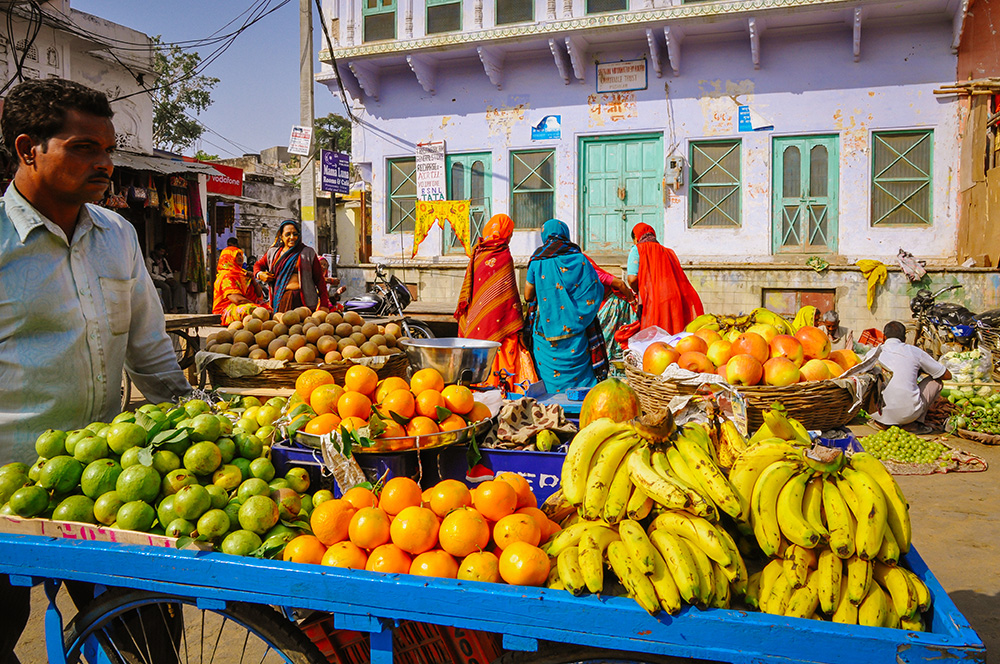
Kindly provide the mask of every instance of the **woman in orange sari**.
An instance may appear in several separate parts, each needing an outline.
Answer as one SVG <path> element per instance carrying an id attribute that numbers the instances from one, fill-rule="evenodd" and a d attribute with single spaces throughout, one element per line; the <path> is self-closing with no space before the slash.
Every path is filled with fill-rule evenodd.
<path id="1" fill-rule="evenodd" d="M 512 374 L 511 383 L 535 382 L 539 380 L 530 355 L 521 342 L 522 310 L 509 244 L 513 231 L 513 221 L 508 215 L 497 214 L 488 221 L 476 245 L 465 276 L 455 317 L 458 322 L 460 337 L 497 341 L 501 344 L 494 361 L 487 384 L 498 386 L 500 379 L 497 373 L 502 370 Z M 515 385 L 515 391 L 524 391 Z"/>
<path id="2" fill-rule="evenodd" d="M 237 246 L 227 246 L 219 255 L 217 265 L 217 274 L 213 291 L 213 313 L 218 314 L 222 317 L 222 326 L 236 321 L 241 321 L 257 307 L 263 307 L 270 309 L 261 299 L 243 267 L 244 257 L 243 251 Z"/>
<path id="3" fill-rule="evenodd" d="M 628 282 L 638 296 L 642 306 L 641 329 L 656 325 L 673 335 L 681 332 L 688 323 L 704 312 L 700 298 L 686 276 L 674 251 L 658 243 L 654 229 L 647 224 L 641 223 L 632 228 L 632 237 L 635 243 L 628 256 Z"/>

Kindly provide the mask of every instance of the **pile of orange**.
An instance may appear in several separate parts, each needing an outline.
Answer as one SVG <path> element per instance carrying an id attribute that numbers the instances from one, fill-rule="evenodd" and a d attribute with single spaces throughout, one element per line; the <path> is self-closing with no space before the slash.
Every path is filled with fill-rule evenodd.
<path id="1" fill-rule="evenodd" d="M 355 365 L 347 370 L 343 386 L 337 385 L 329 372 L 319 369 L 306 370 L 296 379 L 296 392 L 317 414 L 302 428 L 305 433 L 321 435 L 344 428 L 353 431 L 368 425 L 374 410 L 385 425 L 385 430 L 375 440 L 375 450 L 403 450 L 413 448 L 420 436 L 461 429 L 491 416 L 488 407 L 474 400 L 471 390 L 461 385 L 446 385 L 438 370 L 427 368 L 415 372 L 409 382 L 399 377 L 392 377 L 379 381 L 376 372 L 367 366 Z"/>
<path id="2" fill-rule="evenodd" d="M 549 557 L 539 546 L 561 529 L 541 511 L 527 481 L 517 473 L 501 473 L 494 480 L 486 481 L 471 490 L 458 480 L 444 480 L 423 492 L 414 480 L 404 477 L 389 479 L 378 496 L 366 488 L 356 487 L 346 492 L 342 498 L 325 501 L 313 509 L 310 524 L 313 534 L 298 536 L 285 547 L 283 556 L 286 561 L 311 563 L 389 573 L 397 573 L 534 586 L 545 585 L 550 569 Z"/>

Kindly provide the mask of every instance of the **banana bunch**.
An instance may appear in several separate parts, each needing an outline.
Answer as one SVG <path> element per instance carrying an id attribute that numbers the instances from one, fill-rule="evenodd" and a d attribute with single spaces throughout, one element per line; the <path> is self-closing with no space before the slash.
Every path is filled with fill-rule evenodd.
<path id="1" fill-rule="evenodd" d="M 791 324 L 780 315 L 765 308 L 761 307 L 753 310 L 749 315 L 752 324 L 767 324 L 771 325 L 777 329 L 779 334 L 788 335 L 793 335 L 794 331 Z"/>
<path id="2" fill-rule="evenodd" d="M 788 416 L 783 405 L 775 403 L 769 409 L 761 412 L 763 423 L 751 437 L 748 445 L 754 445 L 762 441 L 777 439 L 796 445 L 803 445 L 808 446 L 812 444 L 811 438 L 805 427 L 796 419 Z"/>
<path id="3" fill-rule="evenodd" d="M 743 332 L 754 324 L 750 315 L 742 315 L 738 316 L 713 314 L 702 314 L 690 322 L 685 328 L 685 332 L 694 333 L 701 329 L 708 329 L 716 331 L 723 335 L 728 332 L 735 330 L 739 332 Z"/>
<path id="4" fill-rule="evenodd" d="M 743 436 L 732 421 L 724 419 L 710 432 L 712 441 L 715 449 L 719 467 L 725 470 L 730 469 L 737 459 L 748 447 L 748 442 Z"/>

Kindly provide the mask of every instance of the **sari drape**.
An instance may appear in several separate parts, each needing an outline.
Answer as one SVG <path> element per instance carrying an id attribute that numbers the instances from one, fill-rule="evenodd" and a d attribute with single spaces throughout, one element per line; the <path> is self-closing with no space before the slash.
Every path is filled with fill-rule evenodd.
<path id="1" fill-rule="evenodd" d="M 255 308 L 261 305 L 261 301 L 257 294 L 244 269 L 241 261 L 242 251 L 237 247 L 226 247 L 219 255 L 217 263 L 217 274 L 213 290 L 213 313 L 218 314 L 222 317 L 222 324 L 227 325 L 236 320 L 241 320 Z M 234 303 L 228 298 L 232 294 L 238 294 L 247 298 L 251 302 L 239 304 Z"/>
<path id="2" fill-rule="evenodd" d="M 639 223 L 633 229 L 633 235 L 636 239 L 640 259 L 639 270 L 639 294 L 642 305 L 641 327 L 658 326 L 672 334 L 680 333 L 688 323 L 704 311 L 700 298 L 686 276 L 674 251 L 658 243 L 653 228 L 647 224 Z"/>

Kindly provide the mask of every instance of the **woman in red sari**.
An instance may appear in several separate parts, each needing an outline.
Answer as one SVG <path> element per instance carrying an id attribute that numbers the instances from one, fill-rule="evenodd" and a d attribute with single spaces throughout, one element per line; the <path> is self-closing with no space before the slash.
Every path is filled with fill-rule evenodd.
<path id="1" fill-rule="evenodd" d="M 219 255 L 217 263 L 217 274 L 213 291 L 213 313 L 221 315 L 222 325 L 227 325 L 237 320 L 241 321 L 256 308 L 260 306 L 270 309 L 259 296 L 254 286 L 243 267 L 244 257 L 243 251 L 237 246 L 227 246 Z"/>
<path id="2" fill-rule="evenodd" d="M 499 386 L 499 378 L 495 373 L 504 370 L 512 374 L 511 383 L 535 382 L 539 380 L 530 355 L 521 343 L 522 309 L 509 244 L 513 230 L 513 221 L 508 215 L 497 214 L 488 221 L 476 245 L 465 276 L 455 317 L 458 322 L 460 337 L 497 341 L 501 344 L 494 361 L 487 384 Z"/>
<path id="3" fill-rule="evenodd" d="M 628 257 L 628 283 L 639 297 L 642 306 L 641 327 L 658 326 L 671 334 L 680 333 L 692 319 L 704 312 L 700 298 L 686 276 L 674 251 L 658 243 L 654 230 L 649 224 L 641 223 L 632 228 L 632 237 L 635 243 Z"/>

